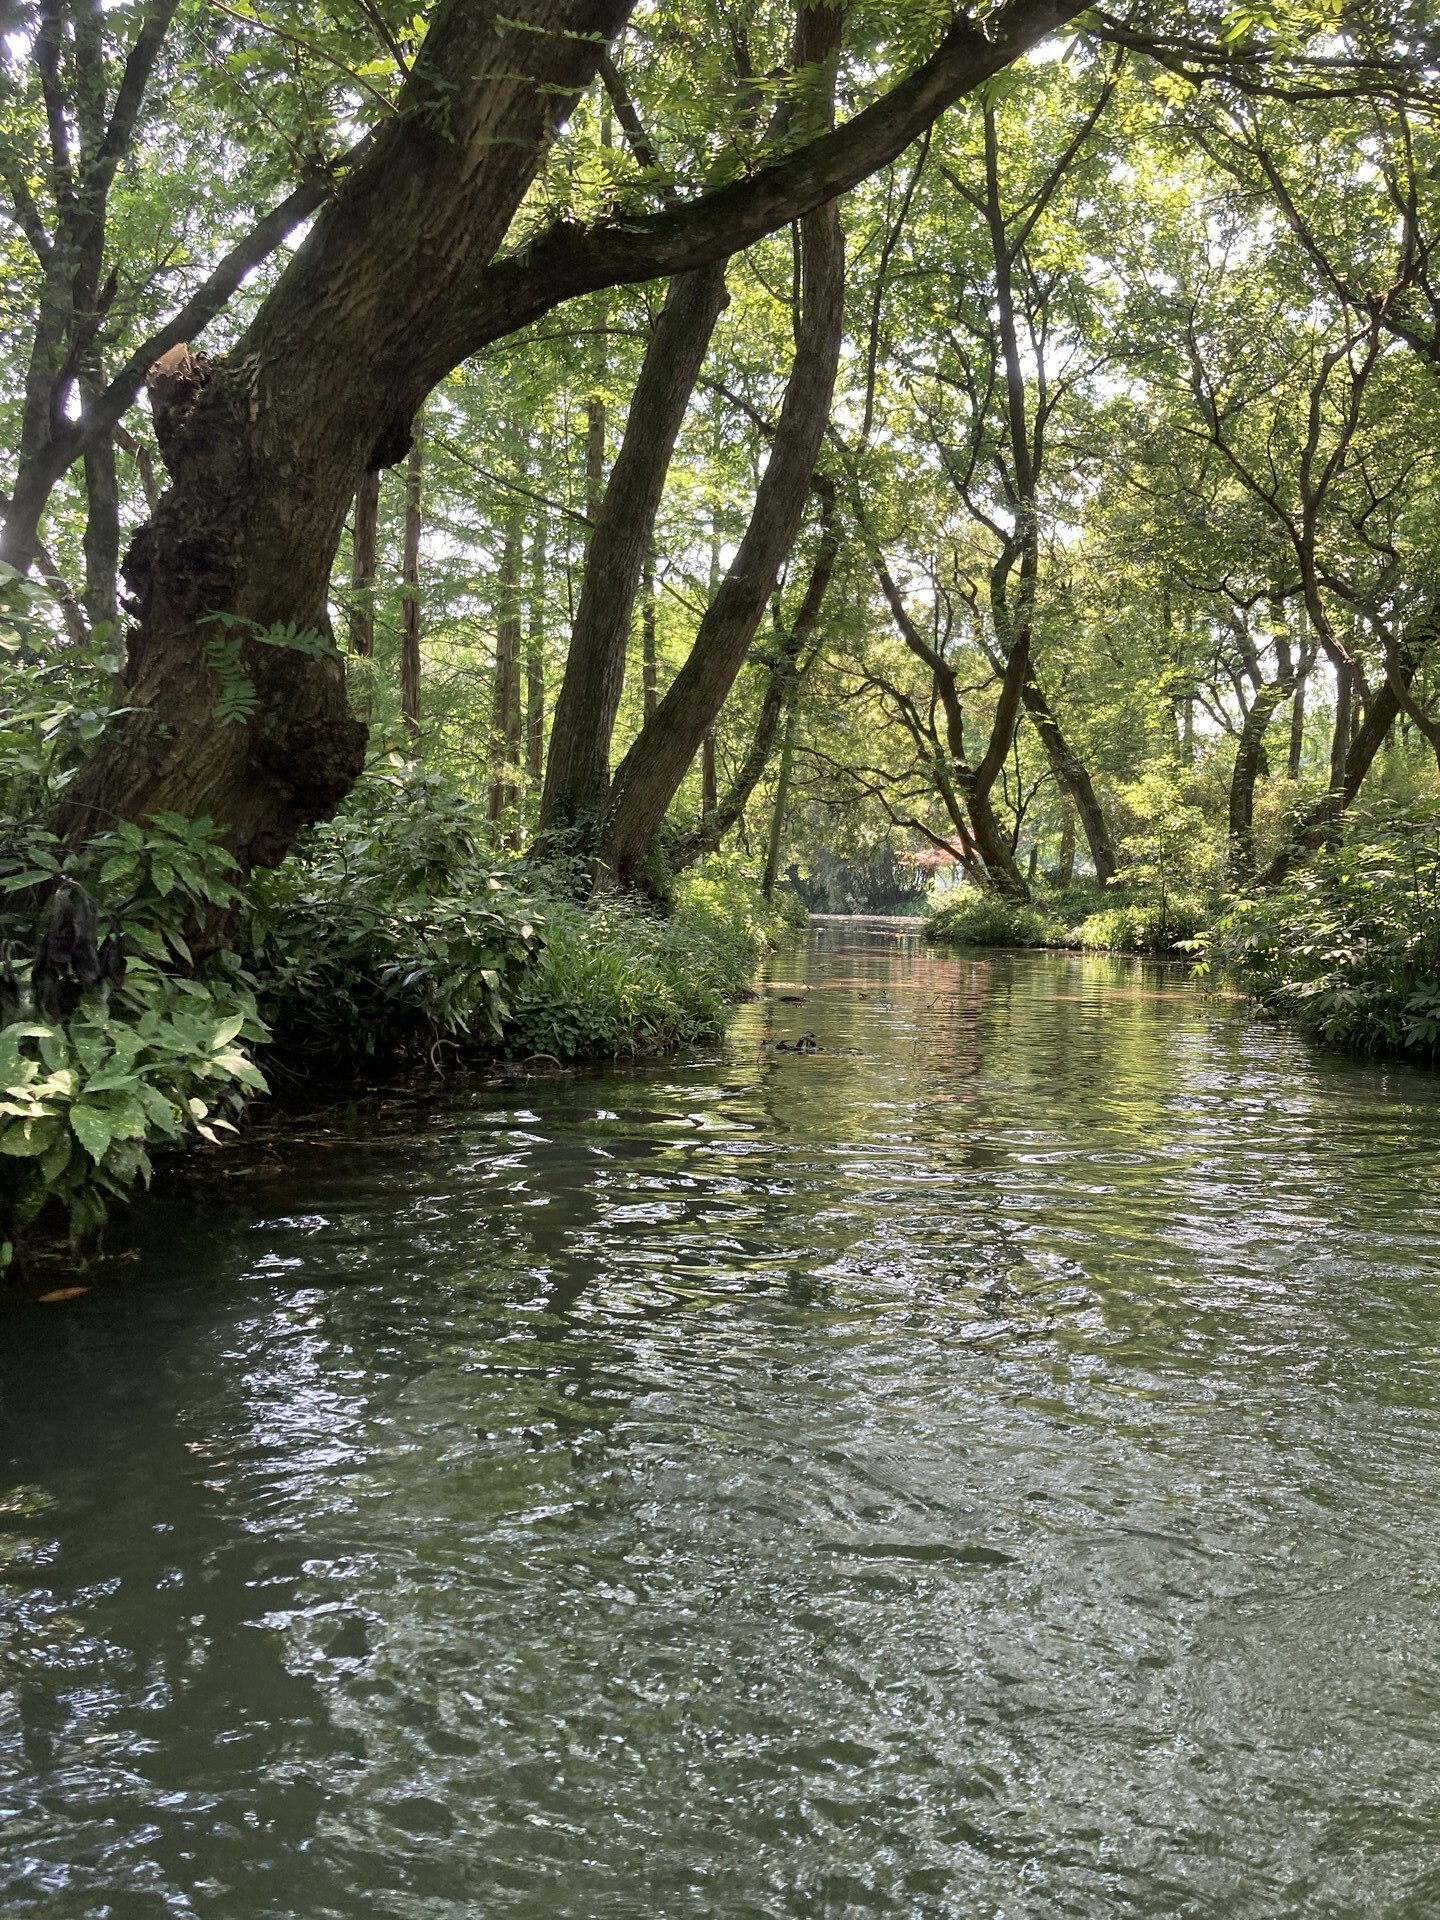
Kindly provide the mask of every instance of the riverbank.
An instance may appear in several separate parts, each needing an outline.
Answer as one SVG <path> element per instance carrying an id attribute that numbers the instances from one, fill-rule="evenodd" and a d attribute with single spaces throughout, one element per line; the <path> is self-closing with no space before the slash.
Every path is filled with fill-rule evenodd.
<path id="1" fill-rule="evenodd" d="M 288 1093 L 487 1059 L 539 1056 L 558 1062 L 628 1057 L 717 1041 L 756 963 L 784 920 L 723 862 L 681 877 L 664 912 L 609 898 L 578 905 L 568 870 L 514 860 L 499 868 L 483 812 L 449 787 L 411 766 L 376 768 L 334 820 L 314 829 L 284 867 L 240 881 L 211 823 L 163 816 L 142 829 L 125 823 L 64 858 L 37 829 L 28 857 L 50 900 L 39 952 L 24 984 L 12 970 L 0 986 L 9 1002 L 0 1040 L 0 1264 L 7 1264 L 19 1239 L 67 1228 L 78 1246 L 103 1225 L 109 1208 L 151 1180 L 153 1152 L 192 1146 L 214 1151 L 244 1123 L 248 1108 L 278 1084 Z M 219 918 L 230 942 L 197 957 L 192 930 Z M 34 951 L 35 925 L 16 909 L 15 932 Z"/>

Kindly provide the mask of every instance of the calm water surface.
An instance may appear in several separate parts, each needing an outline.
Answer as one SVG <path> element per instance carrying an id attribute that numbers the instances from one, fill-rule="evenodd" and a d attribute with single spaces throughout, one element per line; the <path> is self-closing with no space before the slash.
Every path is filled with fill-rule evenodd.
<path id="1" fill-rule="evenodd" d="M 1331 1058 L 1162 972 L 1093 958 L 941 956 L 897 940 L 824 931 L 771 971 L 813 985 L 802 1007 L 768 995 L 743 1011 L 724 1059 L 449 1091 L 364 1112 L 274 1164 L 156 1201 L 126 1229 L 136 1250 L 75 1304 L 0 1311 L 0 1912 L 49 1920 L 547 1916 L 1362 1917 L 1440 1914 L 1440 1078 Z M 802 1058 L 759 1046 L 812 1029 L 827 1052 Z"/>

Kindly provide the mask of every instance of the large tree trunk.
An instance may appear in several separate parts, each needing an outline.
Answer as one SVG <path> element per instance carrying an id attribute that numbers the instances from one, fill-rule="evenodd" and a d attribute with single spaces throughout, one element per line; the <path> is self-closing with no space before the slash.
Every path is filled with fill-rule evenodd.
<path id="1" fill-rule="evenodd" d="M 622 443 L 597 512 L 563 681 L 554 713 L 540 820 L 542 834 L 598 825 L 610 775 L 610 745 L 623 686 L 628 639 L 635 596 L 652 542 L 654 524 L 673 450 L 717 320 L 727 300 L 723 260 L 673 281 L 651 337 L 631 402 Z"/>
<path id="2" fill-rule="evenodd" d="M 365 732 L 348 711 L 341 660 L 250 640 L 243 657 L 259 703 L 243 725 L 216 725 L 214 678 L 205 661 L 206 618 L 223 610 L 261 633 L 287 623 L 326 636 L 330 567 L 358 471 L 403 457 L 415 412 L 449 365 L 438 334 L 497 247 L 567 105 L 594 75 L 603 46 L 628 14 L 627 0 L 530 0 L 518 25 L 470 0 L 441 0 L 395 116 L 379 131 L 370 155 L 321 215 L 233 352 L 214 367 L 191 361 L 162 395 L 162 448 L 173 483 L 153 521 L 133 541 L 125 567 L 138 615 L 126 665 L 126 715 L 72 790 L 62 823 L 73 833 L 166 807 L 223 821 L 230 847 L 245 866 L 278 862 L 302 826 L 331 812 L 361 769 Z"/>
<path id="3" fill-rule="evenodd" d="M 394 116 L 378 128 L 337 185 L 301 187 L 224 260 L 187 308 L 202 325 L 244 271 L 328 193 L 312 229 L 230 355 L 215 367 L 195 362 L 173 386 L 165 451 L 173 483 L 150 524 L 133 541 L 124 571 L 136 604 L 123 690 L 129 710 L 69 793 L 57 824 L 70 835 L 165 808 L 218 818 L 242 866 L 279 862 L 304 824 L 333 811 L 363 764 L 364 730 L 348 711 L 340 657 L 276 643 L 287 630 L 327 636 L 328 576 L 357 472 L 403 458 L 414 413 L 426 395 L 459 360 L 578 293 L 697 269 L 825 203 L 889 160 L 955 101 L 1080 10 L 1078 0 L 1019 0 L 982 23 L 956 18 L 929 61 L 848 124 L 730 187 L 638 221 L 629 215 L 586 232 L 564 221 L 495 270 L 485 271 L 553 136 L 630 10 L 631 0 L 528 0 L 518 21 L 472 0 L 440 0 Z M 257 706 L 245 724 L 219 725 L 203 622 L 219 611 L 237 620 Z M 133 355 L 66 443 L 73 460 L 87 435 L 113 427 L 140 378 Z M 7 516 L 5 539 L 27 566 L 47 481 Z M 184 313 L 162 329 L 165 347 L 189 337 Z"/>
<path id="4" fill-rule="evenodd" d="M 647 851 L 708 729 L 712 726 L 746 656 L 786 558 L 799 531 L 829 413 L 843 328 L 844 248 L 837 207 L 832 202 L 802 222 L 803 308 L 794 363 L 769 460 L 757 492 L 752 517 L 735 559 L 701 621 L 691 653 L 614 775 L 600 848 L 603 868 L 617 886 L 635 885 Z"/>

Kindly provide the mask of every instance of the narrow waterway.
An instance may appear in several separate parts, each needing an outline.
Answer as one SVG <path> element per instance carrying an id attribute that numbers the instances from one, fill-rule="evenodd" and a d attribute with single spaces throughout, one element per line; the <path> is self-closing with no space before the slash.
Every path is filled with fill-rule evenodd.
<path id="1" fill-rule="evenodd" d="M 0 1912 L 44 1920 L 795 1916 L 1433 1920 L 1440 1897 L 1440 1075 L 1331 1057 L 1161 968 L 1071 956 L 954 957 L 898 936 L 825 927 L 777 961 L 721 1057 L 403 1097 L 139 1209 L 120 1257 L 73 1304 L 0 1308 Z"/>

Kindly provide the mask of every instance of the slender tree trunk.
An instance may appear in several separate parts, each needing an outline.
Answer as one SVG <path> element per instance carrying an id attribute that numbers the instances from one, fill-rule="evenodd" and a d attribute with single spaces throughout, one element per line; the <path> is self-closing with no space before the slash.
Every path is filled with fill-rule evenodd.
<path id="1" fill-rule="evenodd" d="M 379 470 L 362 472 L 355 494 L 351 576 L 351 595 L 348 619 L 351 652 L 358 656 L 370 658 L 374 655 L 375 631 L 375 586 L 377 573 Z"/>
<path id="2" fill-rule="evenodd" d="M 598 822 L 609 779 L 610 746 L 621 695 L 634 598 L 653 539 L 654 522 L 674 446 L 716 322 L 726 300 L 723 261 L 672 281 L 652 335 L 633 394 L 622 442 L 594 518 L 588 558 L 562 686 L 555 706 L 540 819 L 542 833 L 556 833 Z"/>
<path id="3" fill-rule="evenodd" d="M 489 819 L 499 821 L 518 799 L 515 772 L 521 746 L 520 661 L 522 633 L 521 587 L 524 519 L 523 509 L 515 508 L 507 522 L 500 569 L 492 711 L 492 774 L 489 803 Z"/>
<path id="4" fill-rule="evenodd" d="M 1095 868 L 1098 888 L 1104 889 L 1116 873 L 1117 859 L 1105 815 L 1084 763 L 1062 731 L 1032 670 L 1022 688 L 1024 703 L 1044 747 L 1057 786 L 1077 810 Z M 1073 814 L 1068 816 L 1073 834 Z"/>
<path id="5" fill-rule="evenodd" d="M 767 901 L 772 898 L 778 874 L 798 724 L 799 708 L 798 698 L 792 695 L 788 713 L 777 775 L 776 793 L 768 843 L 767 858 L 762 883 L 762 895 Z"/>
<path id="6" fill-rule="evenodd" d="M 654 544 L 652 536 L 645 557 L 642 599 L 642 720 L 647 723 L 654 716 L 658 695 L 658 663 L 657 659 Z"/>
<path id="7" fill-rule="evenodd" d="M 1352 742 L 1354 697 L 1354 668 L 1350 662 L 1342 659 L 1335 662 L 1336 702 L 1330 760 L 1330 785 L 1332 792 L 1338 792 L 1345 785 L 1345 769 Z"/>
<path id="8" fill-rule="evenodd" d="M 1229 854 L 1229 878 L 1232 885 L 1246 886 L 1256 875 L 1253 821 L 1255 787 L 1263 759 L 1265 736 L 1275 712 L 1292 693 L 1293 679 L 1285 678 L 1256 692 L 1243 726 L 1230 785 L 1228 813 Z"/>
<path id="9" fill-rule="evenodd" d="M 86 518 L 84 538 L 85 578 L 84 607 L 92 631 L 106 624 L 113 635 L 118 625 L 118 582 L 120 553 L 119 488 L 114 438 L 105 436 L 86 452 L 83 463 L 86 504 Z"/>
<path id="10" fill-rule="evenodd" d="M 587 402 L 586 471 L 586 512 L 591 525 L 591 542 L 604 494 L 606 436 L 606 403 L 603 396 L 594 396 Z"/>
<path id="11" fill-rule="evenodd" d="M 909 613 L 880 551 L 872 546 L 872 560 L 878 581 L 904 643 L 928 667 L 944 718 L 948 766 L 936 749 L 935 778 L 940 797 L 958 831 L 964 832 L 989 884 L 1003 892 L 1024 895 L 1024 884 L 989 797 L 1002 757 L 994 754 L 995 731 L 987 754 L 988 776 L 983 785 L 967 757 L 963 706 L 956 675 L 949 661 L 931 646 Z M 1011 650 L 1014 666 L 1025 664 L 1028 658 Z M 1007 723 L 1013 732 L 1013 709 Z M 1003 712 L 997 718 L 1006 724 Z"/>
<path id="12" fill-rule="evenodd" d="M 697 830 L 670 852 L 671 869 L 678 872 L 719 847 L 725 835 L 742 817 L 746 806 L 769 761 L 782 715 L 796 704 L 801 673 L 800 657 L 814 632 L 838 557 L 840 532 L 833 485 L 816 480 L 816 489 L 822 500 L 822 533 L 801 605 L 777 657 L 773 661 L 750 749 L 723 799 L 706 814 Z"/>
<path id="13" fill-rule="evenodd" d="M 802 228 L 804 296 L 795 360 L 768 463 L 758 489 L 751 519 L 733 564 L 702 619 L 691 653 L 618 769 L 612 785 L 602 841 L 602 864 L 616 884 L 625 888 L 636 884 L 646 852 L 705 734 L 715 720 L 744 659 L 802 521 L 814 467 L 828 419 L 843 326 L 844 250 L 837 209 L 833 203 L 805 219 Z"/>
<path id="14" fill-rule="evenodd" d="M 713 724 L 703 737 L 701 745 L 701 805 L 702 817 L 715 811 L 718 805 L 717 745 L 715 728 Z"/>
<path id="15" fill-rule="evenodd" d="M 1363 722 L 1346 757 L 1341 785 L 1322 796 L 1297 825 L 1291 837 L 1260 878 L 1260 885 L 1267 887 L 1279 884 L 1288 874 L 1296 859 L 1304 852 L 1320 847 L 1335 831 L 1344 813 L 1357 795 L 1375 757 L 1401 711 L 1401 698 L 1391 678 L 1377 688 Z M 1397 676 L 1406 691 L 1414 670 L 1407 666 Z"/>
<path id="16" fill-rule="evenodd" d="M 1311 660 L 1306 656 L 1297 675 L 1291 710 L 1287 764 L 1287 778 L 1292 782 L 1299 780 L 1303 756 L 1306 703 L 1306 688 Z"/>
<path id="17" fill-rule="evenodd" d="M 402 567 L 402 642 L 400 675 L 402 715 L 417 752 L 421 729 L 421 669 L 420 544 L 422 525 L 423 437 L 418 429 L 407 460 Z"/>
<path id="18" fill-rule="evenodd" d="M 543 512 L 536 524 L 532 547 L 532 578 L 529 628 L 526 657 L 525 721 L 526 767 L 530 787 L 538 789 L 543 775 L 544 757 L 545 655 L 545 598 L 548 550 L 548 522 Z"/>
<path id="19" fill-rule="evenodd" d="M 1068 888 L 1073 883 L 1076 846 L 1076 808 L 1069 794 L 1063 794 L 1062 801 L 1061 838 L 1056 873 L 1056 883 L 1061 889 Z"/>

